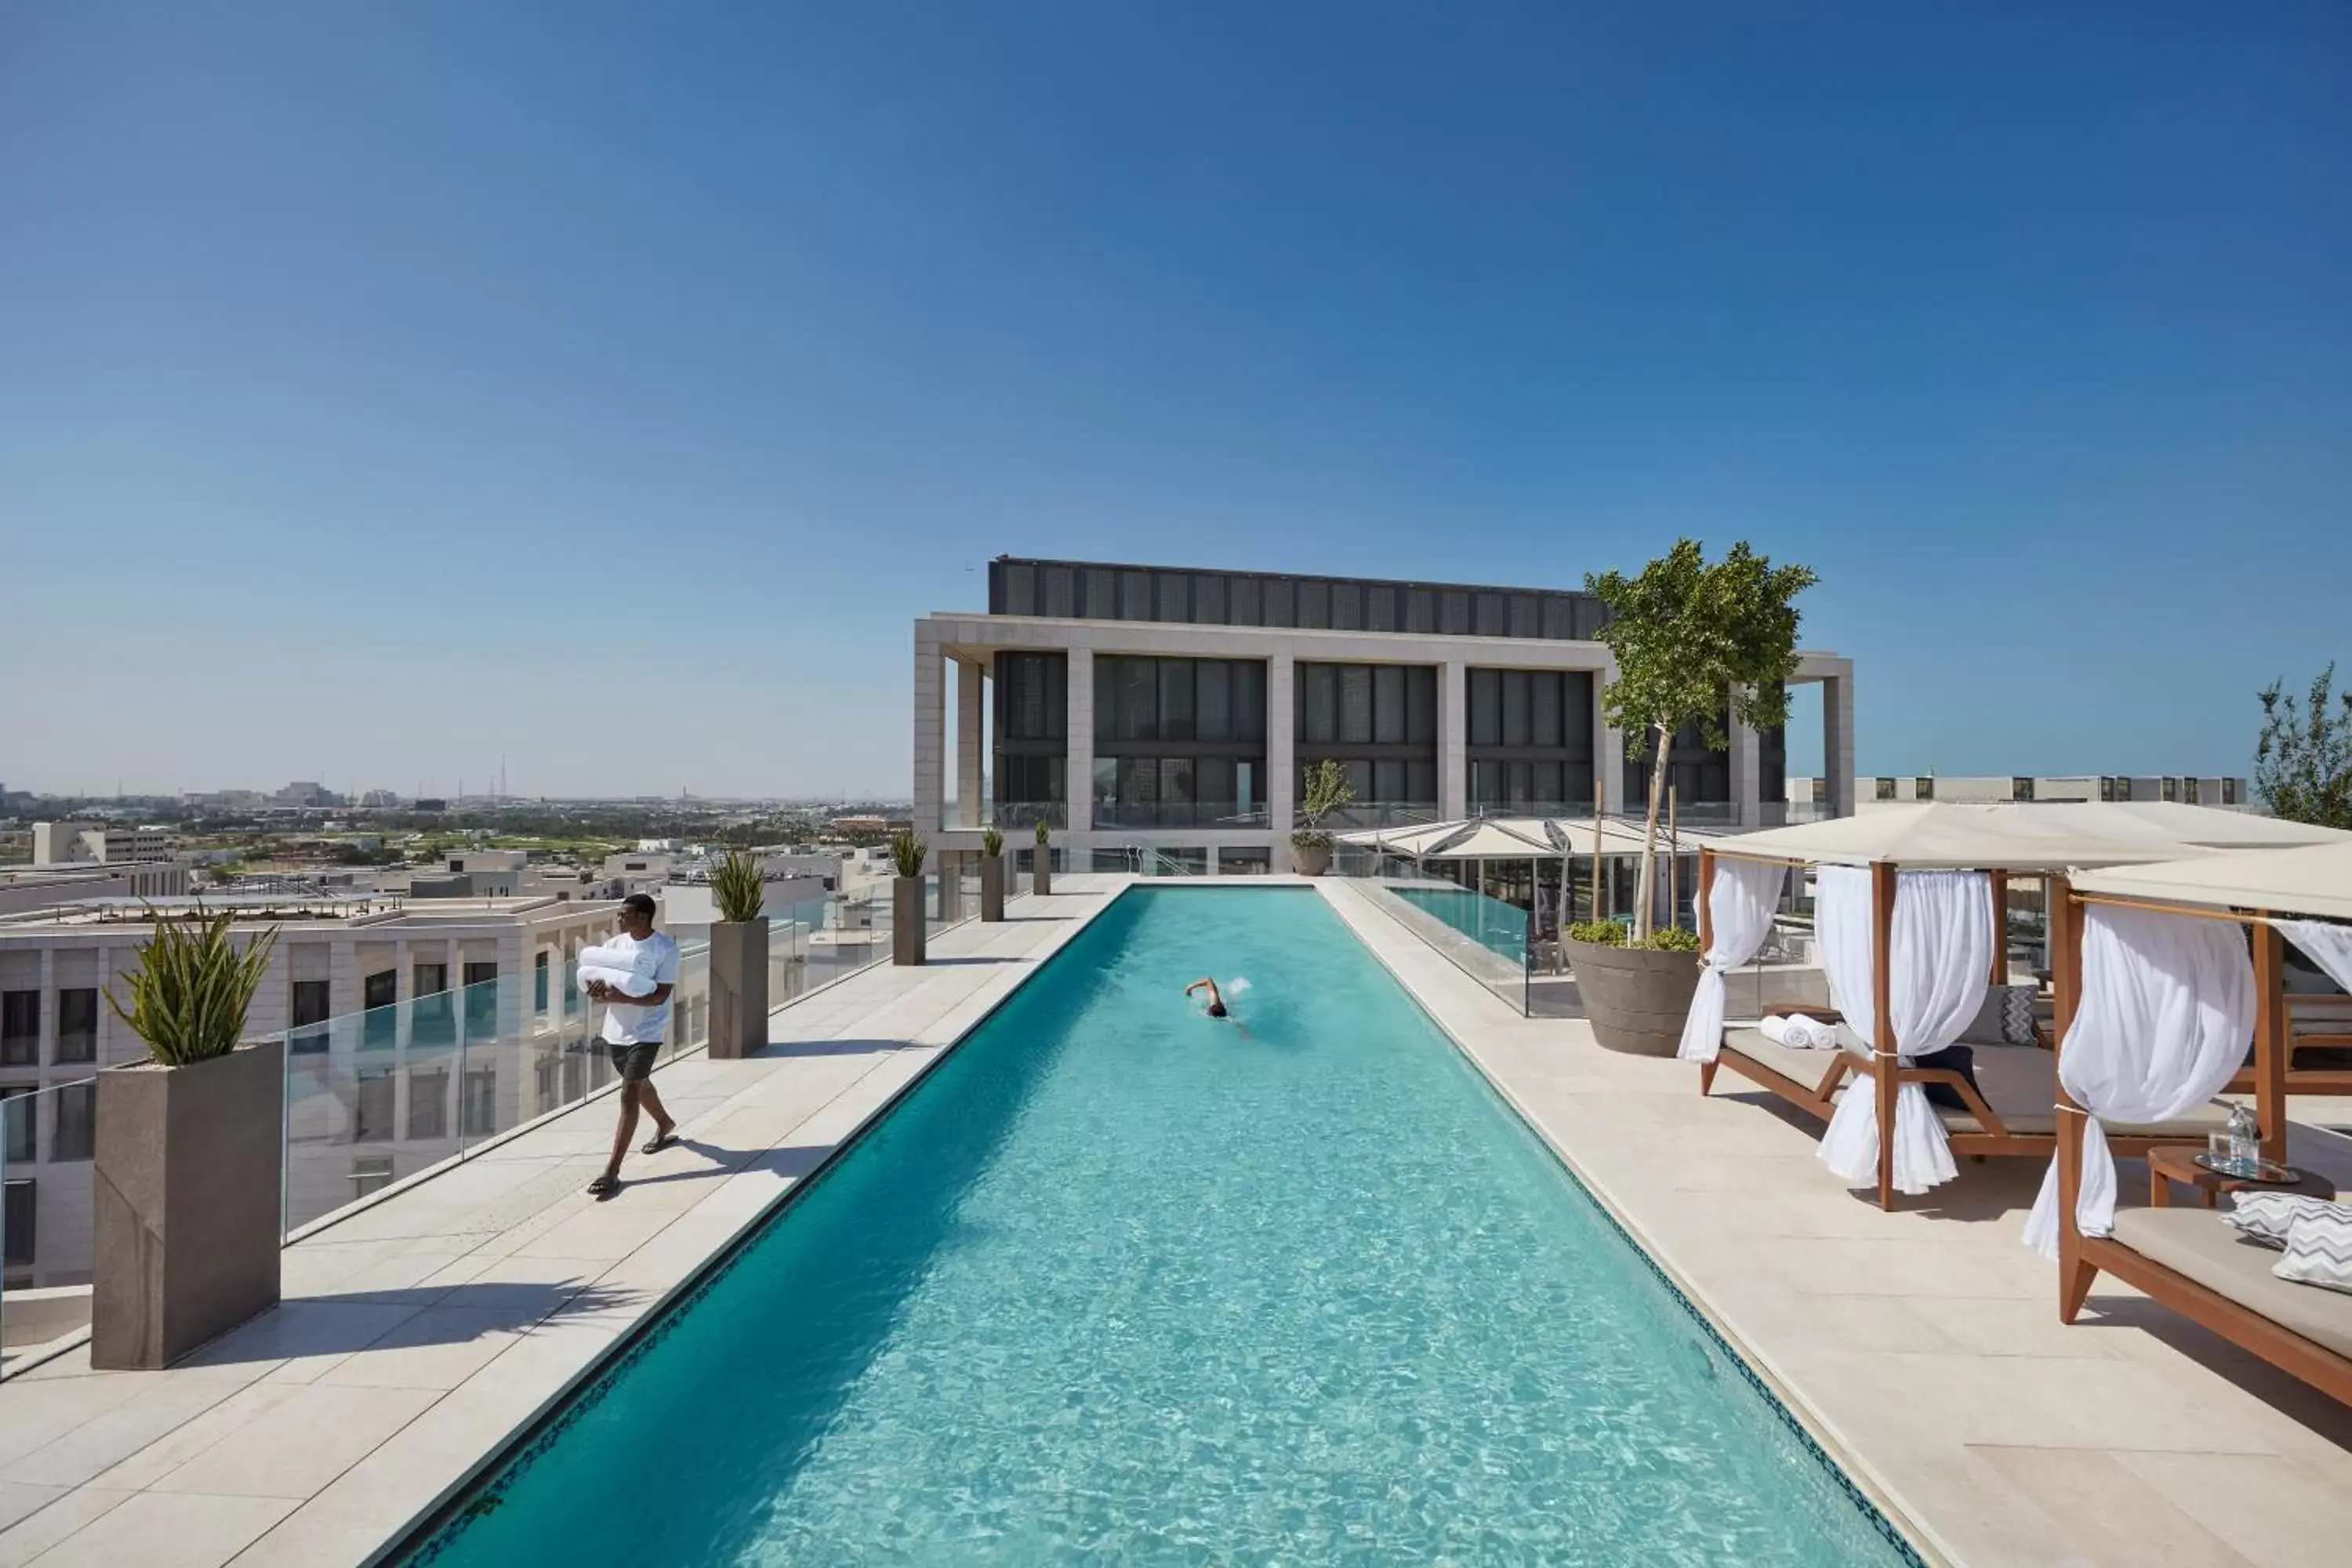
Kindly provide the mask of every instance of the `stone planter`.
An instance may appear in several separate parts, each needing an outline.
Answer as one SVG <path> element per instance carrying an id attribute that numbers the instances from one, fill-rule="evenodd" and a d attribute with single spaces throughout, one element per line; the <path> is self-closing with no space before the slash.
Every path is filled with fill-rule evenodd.
<path id="1" fill-rule="evenodd" d="M 1002 854 L 994 856 L 983 856 L 981 860 L 981 920 L 984 922 L 1002 922 L 1004 919 L 1005 864 Z"/>
<path id="2" fill-rule="evenodd" d="M 893 879 L 893 963 L 899 965 L 922 965 L 926 961 L 925 884 L 921 877 Z"/>
<path id="3" fill-rule="evenodd" d="M 709 974 L 711 1017 L 708 1056 L 717 1059 L 735 1059 L 757 1054 L 766 1045 L 769 1010 L 769 959 L 770 920 L 763 916 L 748 922 L 714 921 L 709 927 Z"/>
<path id="4" fill-rule="evenodd" d="M 1294 844 L 1292 851 L 1293 868 L 1297 874 L 1312 877 L 1327 874 L 1332 859 L 1332 847 L 1326 843 L 1303 846 Z"/>
<path id="5" fill-rule="evenodd" d="M 1033 852 L 1033 893 L 1038 896 L 1048 896 L 1051 892 L 1051 849 L 1047 847 L 1039 847 Z"/>
<path id="6" fill-rule="evenodd" d="M 157 1370 L 275 1304 L 280 1298 L 285 1053 L 282 1040 L 243 1045 L 228 1056 L 181 1068 L 146 1062 L 107 1068 L 97 1075 L 93 1175 L 94 1217 L 91 1364 L 100 1370 Z"/>
<path id="7" fill-rule="evenodd" d="M 1598 1042 L 1606 1048 L 1633 1054 L 1671 1057 L 1675 1053 L 1701 972 L 1697 953 L 1659 952 L 1565 941 L 1563 946 L 1577 984 L 1581 1003 Z"/>

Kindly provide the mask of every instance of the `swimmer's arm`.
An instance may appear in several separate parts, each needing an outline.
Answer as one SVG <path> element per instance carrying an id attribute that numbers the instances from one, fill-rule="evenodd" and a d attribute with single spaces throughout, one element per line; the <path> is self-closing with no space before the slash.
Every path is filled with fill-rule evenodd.
<path id="1" fill-rule="evenodd" d="M 1216 984 L 1213 978 L 1204 977 L 1189 984 L 1184 990 L 1184 994 L 1188 997 L 1195 992 L 1204 987 L 1209 991 L 1212 1000 L 1216 1000 L 1218 996 L 1218 989 Z"/>

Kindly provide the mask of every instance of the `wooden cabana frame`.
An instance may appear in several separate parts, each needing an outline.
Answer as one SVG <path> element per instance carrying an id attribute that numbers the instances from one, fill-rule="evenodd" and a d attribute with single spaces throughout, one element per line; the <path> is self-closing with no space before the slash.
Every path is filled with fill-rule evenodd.
<path id="1" fill-rule="evenodd" d="M 1970 870 L 1987 875 L 1993 889 L 1992 984 L 2007 984 L 2007 892 L 2011 878 L 2022 874 L 2048 879 L 2052 908 L 2065 895 L 2067 870 L 2079 864 L 2125 865 L 2157 860 L 2180 850 L 2059 832 L 2052 825 L 2063 819 L 2042 816 L 2031 830 L 2010 833 L 2027 818 L 2005 820 L 1980 808 L 1919 806 L 1909 822 L 1934 830 L 1918 835 L 1919 858 L 1903 858 L 1901 831 L 1871 834 L 1882 843 L 1831 855 L 1780 848 L 1777 839 L 1795 845 L 1824 835 L 1790 829 L 1701 847 L 1697 900 L 1702 952 L 1713 945 L 1710 905 L 1716 864 L 1727 858 L 1801 868 L 1833 864 L 1867 866 L 1873 879 L 1874 1005 L 1880 1037 L 1867 1058 L 1839 1047 L 1813 1082 L 1800 1081 L 1744 1051 L 1726 1035 L 1715 1061 L 1700 1066 L 1700 1093 L 1708 1094 L 1723 1067 L 1826 1123 L 1840 1095 L 1869 1079 L 1878 1137 L 1875 1197 L 1882 1210 L 1895 1207 L 1894 1133 L 1899 1091 L 1904 1082 L 1947 1085 L 1958 1097 L 1976 1128 L 1945 1127 L 1947 1143 L 1954 1156 L 2049 1158 L 2057 1151 L 2066 1117 L 2059 1113 L 2047 1132 L 2009 1126 L 1978 1089 L 1955 1071 L 1903 1065 L 1892 1021 L 1891 941 L 1899 876 L 1903 870 Z M 2137 1155 L 2164 1145 L 2201 1140 L 2202 1131 L 2187 1129 L 2136 1134 L 2109 1133 L 2116 1152 Z M 2052 1092 L 2057 1094 L 2055 1046 L 2063 1027 L 2049 1044 Z M 2282 1111 L 2274 1119 L 2284 1140 Z"/>
<path id="2" fill-rule="evenodd" d="M 2056 1164 L 2059 1179 L 2060 1320 L 2074 1323 L 2098 1274 L 2103 1271 L 2339 1401 L 2352 1405 L 2352 1360 L 2115 1238 L 2084 1236 L 2076 1219 L 2086 1113 L 2060 1086 Z M 2253 1067 L 2231 1080 L 2249 1079 L 2262 1117 L 2263 1155 L 2283 1163 L 2286 1150 L 2286 1028 L 2283 937 L 2271 924 L 2270 911 L 2225 910 L 2077 891 L 2070 888 L 2051 905 L 2053 963 L 2059 1036 L 2062 1040 L 2080 1005 L 2083 976 L 2083 909 L 2095 905 L 2136 908 L 2244 925 L 2250 929 L 2256 988 Z"/>

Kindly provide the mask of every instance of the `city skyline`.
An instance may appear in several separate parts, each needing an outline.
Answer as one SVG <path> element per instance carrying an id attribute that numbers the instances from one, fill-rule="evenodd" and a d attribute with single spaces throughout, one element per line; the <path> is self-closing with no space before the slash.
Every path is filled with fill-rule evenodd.
<path id="1" fill-rule="evenodd" d="M 1116 15 L 1080 5 L 921 16 L 514 7 L 373 15 L 278 5 L 137 17 L 100 4 L 0 16 L 0 192 L 20 221 L 0 258 L 0 513 L 12 546 L 0 599 L 26 673 L 0 683 L 0 774 L 14 789 L 167 791 L 328 774 L 338 789 L 485 781 L 503 753 L 517 795 L 904 795 L 910 771 L 909 621 L 981 605 L 982 563 L 998 552 L 1576 588 L 1588 570 L 1634 569 L 1684 534 L 1814 566 L 1803 640 L 1854 658 L 1860 773 L 2249 773 L 2262 686 L 2300 687 L 2344 649 L 2336 588 L 2352 566 L 2352 209 L 2340 200 L 2352 134 L 2352 18 L 2336 6 L 1975 8 L 1370 14 L 1357 8 Z"/>

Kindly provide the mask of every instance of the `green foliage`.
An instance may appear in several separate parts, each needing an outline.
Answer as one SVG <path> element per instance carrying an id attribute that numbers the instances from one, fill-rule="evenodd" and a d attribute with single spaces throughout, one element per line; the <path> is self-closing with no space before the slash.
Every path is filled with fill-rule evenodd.
<path id="1" fill-rule="evenodd" d="M 992 824 L 984 831 L 982 843 L 984 855 L 991 858 L 1001 857 L 1003 845 L 1003 833 Z"/>
<path id="2" fill-rule="evenodd" d="M 928 852 L 928 844 L 910 830 L 901 830 L 890 836 L 889 850 L 897 875 L 901 878 L 913 879 L 920 876 Z"/>
<path id="3" fill-rule="evenodd" d="M 713 870 L 709 883 L 721 922 L 744 923 L 759 919 L 763 910 L 765 892 L 761 864 L 757 857 L 736 849 L 726 856 Z"/>
<path id="4" fill-rule="evenodd" d="M 1570 941 L 1611 947 L 1630 947 L 1643 950 L 1696 953 L 1700 950 L 1696 933 L 1679 927 L 1661 927 L 1641 941 L 1633 940 L 1628 923 L 1613 920 L 1571 922 L 1566 933 Z"/>
<path id="5" fill-rule="evenodd" d="M 2256 752 L 2255 790 L 2273 815 L 2282 819 L 2352 829 L 2352 689 L 2331 695 L 2335 668 L 2332 662 L 2310 685 L 2306 701 L 2300 703 L 2275 680 L 2258 695 L 2265 716 Z"/>
<path id="6" fill-rule="evenodd" d="M 1048 826 L 1045 821 L 1041 820 L 1034 825 L 1034 842 L 1040 848 L 1047 847 L 1050 841 L 1050 833 Z"/>
<path id="7" fill-rule="evenodd" d="M 1676 926 L 1666 926 L 1654 930 L 1644 945 L 1654 951 L 1696 953 L 1701 950 L 1696 932 Z"/>
<path id="8" fill-rule="evenodd" d="M 1567 934 L 1570 941 L 1591 944 L 1621 948 L 1627 943 L 1628 927 L 1622 922 L 1614 921 L 1573 921 L 1568 928 Z"/>
<path id="9" fill-rule="evenodd" d="M 1354 796 L 1342 764 L 1334 759 L 1324 759 L 1312 765 L 1306 773 L 1304 795 L 1300 814 L 1308 830 L 1318 830 L 1324 816 L 1352 802 Z"/>
<path id="10" fill-rule="evenodd" d="M 266 972 L 279 930 L 273 926 L 239 951 L 230 936 L 232 913 L 208 914 L 199 902 L 192 915 L 177 920 L 156 917 L 152 936 L 138 951 L 139 967 L 125 976 L 131 1000 L 127 1007 L 109 987 L 106 994 L 110 1009 L 148 1045 L 152 1059 L 169 1066 L 186 1066 L 230 1054 L 242 1039 L 249 1006 Z"/>

